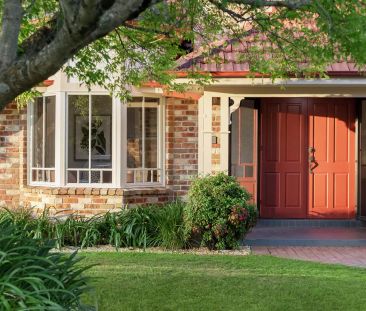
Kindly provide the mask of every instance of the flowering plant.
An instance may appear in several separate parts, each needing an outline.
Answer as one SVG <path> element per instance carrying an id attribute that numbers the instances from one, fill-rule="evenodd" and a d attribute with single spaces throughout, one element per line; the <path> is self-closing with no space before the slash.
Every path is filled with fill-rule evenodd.
<path id="1" fill-rule="evenodd" d="M 250 227 L 254 225 L 256 218 L 256 207 L 250 204 L 251 197 L 249 193 L 238 184 L 234 177 L 229 176 L 223 173 L 196 178 L 192 183 L 189 193 L 189 199 L 184 213 L 186 228 L 186 235 L 193 237 L 199 237 L 201 244 L 212 249 L 230 249 L 238 246 L 239 242 Z"/>

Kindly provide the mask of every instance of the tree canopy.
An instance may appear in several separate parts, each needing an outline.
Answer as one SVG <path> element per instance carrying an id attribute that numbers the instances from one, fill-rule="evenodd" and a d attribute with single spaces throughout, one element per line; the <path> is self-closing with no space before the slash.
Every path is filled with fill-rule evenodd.
<path id="1" fill-rule="evenodd" d="M 276 77 L 324 75 L 327 65 L 339 61 L 352 61 L 361 69 L 366 62 L 366 2 L 357 0 L 173 0 L 168 1 L 154 0 L 0 0 L 1 31 L 0 36 L 0 109 L 21 94 L 31 89 L 61 69 L 69 75 L 73 75 L 88 86 L 99 84 L 118 95 L 125 96 L 128 85 L 140 85 L 147 81 L 156 81 L 168 87 L 175 87 L 174 81 L 177 65 L 177 59 L 194 50 L 211 61 L 220 62 L 219 54 L 213 52 L 219 45 L 224 48 L 228 40 L 237 44 L 244 44 L 248 47 L 245 53 L 241 53 L 237 58 L 250 64 L 251 70 Z M 192 66 L 186 74 L 198 83 L 206 82 L 209 77 L 202 75 Z"/>

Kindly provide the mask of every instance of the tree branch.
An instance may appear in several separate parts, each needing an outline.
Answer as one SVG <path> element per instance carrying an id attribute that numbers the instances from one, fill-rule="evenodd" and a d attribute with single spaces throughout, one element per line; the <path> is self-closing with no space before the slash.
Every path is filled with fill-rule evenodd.
<path id="1" fill-rule="evenodd" d="M 8 65 L 17 57 L 18 39 L 21 22 L 23 14 L 23 10 L 21 0 L 5 0 L 3 6 L 3 10 L 2 25 L 0 37 L 0 70 Z"/>
<path id="2" fill-rule="evenodd" d="M 32 43 L 27 47 L 27 51 L 16 59 L 9 65 L 0 70 L 0 110 L 9 102 L 22 93 L 38 84 L 57 72 L 69 59 L 79 51 L 90 43 L 106 35 L 113 30 L 127 21 L 135 18 L 149 7 L 163 0 L 64 0 L 60 0 L 60 4 L 63 15 L 63 24 L 55 26 L 44 34 L 48 36 L 49 40 L 38 39 L 35 41 L 42 44 L 38 49 L 32 48 Z M 80 10 L 75 12 L 71 10 L 75 4 L 79 6 Z M 85 18 L 88 13 L 94 16 L 94 19 Z M 8 0 L 8 2 L 17 1 L 21 0 Z M 65 17 L 69 12 L 71 15 Z M 82 6 L 79 3 L 84 2 Z M 105 5 L 107 1 L 109 5 Z"/>

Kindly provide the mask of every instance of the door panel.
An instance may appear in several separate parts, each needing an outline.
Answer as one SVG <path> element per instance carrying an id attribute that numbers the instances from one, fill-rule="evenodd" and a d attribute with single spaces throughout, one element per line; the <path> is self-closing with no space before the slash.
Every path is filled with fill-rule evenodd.
<path id="1" fill-rule="evenodd" d="M 261 146 L 262 150 L 261 155 L 262 159 L 261 176 L 261 217 L 274 218 L 302 218 L 306 217 L 307 206 L 306 205 L 307 183 L 306 168 L 307 170 L 306 147 L 308 134 L 307 125 L 307 103 L 306 99 L 297 98 L 289 99 L 274 98 L 272 99 L 263 99 L 261 107 L 261 113 L 262 137 Z"/>
<path id="2" fill-rule="evenodd" d="M 263 99 L 261 106 L 261 187 L 260 196 L 261 218 L 353 218 L 355 214 L 355 104 L 353 99 L 305 98 Z"/>
<path id="3" fill-rule="evenodd" d="M 316 218 L 353 218 L 355 215 L 355 107 L 353 99 L 328 99 L 308 99 L 309 115 L 309 146 L 314 148 L 315 152 L 308 154 L 314 157 L 314 163 L 311 163 L 312 171 L 309 175 L 309 217 Z"/>

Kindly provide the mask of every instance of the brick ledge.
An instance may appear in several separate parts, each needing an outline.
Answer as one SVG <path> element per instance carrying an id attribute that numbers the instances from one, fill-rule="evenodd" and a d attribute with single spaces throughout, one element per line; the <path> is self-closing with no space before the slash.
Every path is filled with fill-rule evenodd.
<path id="1" fill-rule="evenodd" d="M 45 194 L 58 195 L 85 195 L 108 196 L 124 196 L 126 197 L 138 195 L 155 195 L 168 194 L 172 191 L 170 189 L 163 187 L 157 187 L 135 188 L 136 189 L 130 188 L 79 188 L 65 187 L 53 188 L 42 186 L 28 186 L 22 188 L 20 192 L 27 193 Z"/>

